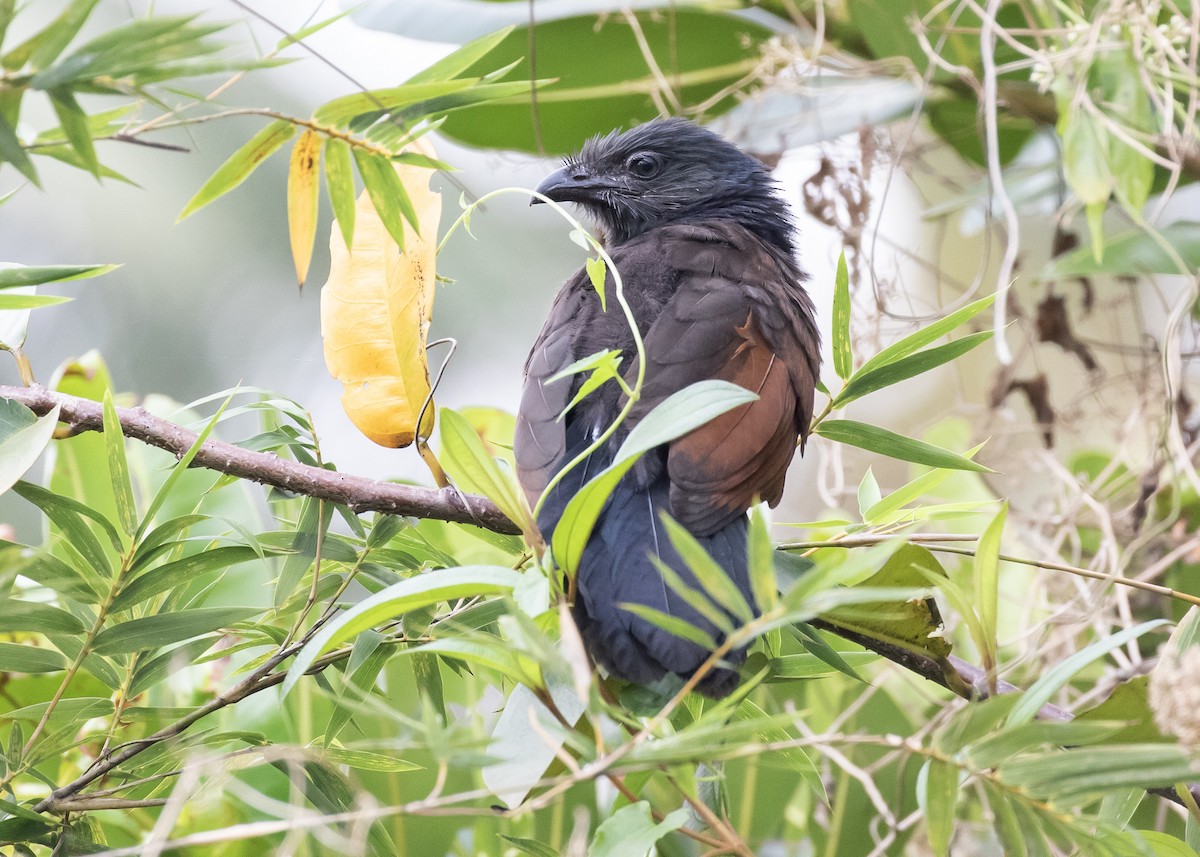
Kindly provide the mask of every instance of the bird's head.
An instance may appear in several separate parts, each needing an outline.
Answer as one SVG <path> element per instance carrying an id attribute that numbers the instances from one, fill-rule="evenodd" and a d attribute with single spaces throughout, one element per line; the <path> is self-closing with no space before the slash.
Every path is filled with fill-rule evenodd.
<path id="1" fill-rule="evenodd" d="M 714 217 L 735 220 L 788 252 L 792 251 L 792 223 L 786 204 L 778 197 L 775 183 L 763 164 L 712 132 L 683 118 L 655 120 L 622 133 L 615 132 L 591 139 L 558 170 L 547 177 L 535 190 L 550 200 L 580 204 L 603 225 L 611 243 L 620 244 L 654 227 Z M 543 201 L 535 196 L 530 204 Z"/>

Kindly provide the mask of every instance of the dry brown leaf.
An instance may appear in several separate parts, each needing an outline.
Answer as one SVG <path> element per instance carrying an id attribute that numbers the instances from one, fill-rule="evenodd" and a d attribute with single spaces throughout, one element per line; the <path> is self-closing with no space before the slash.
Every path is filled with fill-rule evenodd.
<path id="1" fill-rule="evenodd" d="M 365 190 L 357 199 L 353 246 L 349 252 L 336 225 L 330 230 L 331 266 L 329 278 L 322 290 L 321 314 L 325 359 L 330 373 L 344 385 L 342 405 L 355 426 L 374 442 L 392 448 L 407 446 L 415 440 L 417 417 L 430 392 L 426 345 L 434 295 L 436 238 L 441 208 L 441 197 L 429 189 L 430 169 L 398 164 L 396 169 L 416 211 L 420 234 L 405 223 L 405 251 L 403 255 L 379 218 Z M 435 423 L 432 402 L 422 422 L 420 437 L 429 437 Z M 432 150 L 423 145 L 417 150 L 432 157 Z"/>

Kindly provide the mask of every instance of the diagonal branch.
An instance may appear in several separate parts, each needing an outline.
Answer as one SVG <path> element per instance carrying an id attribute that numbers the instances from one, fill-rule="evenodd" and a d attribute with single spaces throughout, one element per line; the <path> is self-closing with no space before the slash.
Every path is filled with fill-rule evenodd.
<path id="1" fill-rule="evenodd" d="M 371 511 L 476 525 L 498 533 L 519 534 L 518 528 L 489 500 L 452 489 L 433 489 L 408 486 L 332 471 L 284 459 L 270 453 L 253 452 L 234 445 L 209 439 L 195 457 L 193 465 L 300 494 L 348 506 L 357 513 Z M 60 406 L 60 420 L 76 433 L 103 430 L 102 406 L 98 402 L 52 391 L 38 384 L 28 387 L 0 386 L 0 398 L 18 401 L 41 417 Z M 124 435 L 182 457 L 198 438 L 195 432 L 138 408 L 118 408 L 118 417 Z"/>

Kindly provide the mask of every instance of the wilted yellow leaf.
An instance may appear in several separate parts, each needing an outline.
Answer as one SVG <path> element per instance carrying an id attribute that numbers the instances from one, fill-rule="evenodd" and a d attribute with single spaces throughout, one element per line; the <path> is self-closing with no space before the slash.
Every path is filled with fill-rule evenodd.
<path id="1" fill-rule="evenodd" d="M 405 250 L 402 254 L 379 217 L 366 191 L 357 198 L 353 244 L 349 252 L 337 225 L 331 229 L 331 270 L 322 292 L 321 313 L 325 359 L 330 373 L 345 385 L 341 403 L 351 420 L 362 433 L 378 444 L 392 448 L 410 445 L 416 436 L 416 419 L 430 391 L 426 344 L 434 294 L 436 239 L 441 207 L 440 196 L 429 189 L 431 170 L 408 165 L 395 167 L 416 211 L 420 234 L 405 223 Z M 431 403 L 422 422 L 420 437 L 428 437 L 433 428 L 434 410 Z"/>
<path id="2" fill-rule="evenodd" d="M 287 185 L 287 209 L 291 250 L 299 284 L 304 285 L 311 260 L 316 231 L 318 200 L 318 174 L 323 138 L 311 129 L 304 132 L 294 146 L 290 161 Z"/>

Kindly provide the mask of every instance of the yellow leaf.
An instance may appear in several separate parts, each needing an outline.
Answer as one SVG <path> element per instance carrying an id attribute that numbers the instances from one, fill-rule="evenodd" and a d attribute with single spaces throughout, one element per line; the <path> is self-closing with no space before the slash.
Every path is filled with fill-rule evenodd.
<path id="1" fill-rule="evenodd" d="M 440 196 L 429 189 L 430 169 L 398 164 L 396 170 L 414 206 L 420 228 L 419 234 L 406 222 L 403 254 L 386 229 L 365 190 L 357 199 L 352 249 L 348 251 L 339 228 L 331 228 L 331 271 L 322 292 L 321 313 L 325 357 L 330 373 L 345 385 L 341 403 L 354 425 L 370 439 L 386 448 L 408 446 L 416 437 L 416 419 L 431 389 L 425 349 L 434 295 L 436 238 L 441 206 Z M 420 437 L 428 437 L 434 426 L 434 409 L 430 404 L 421 426 Z"/>
<path id="2" fill-rule="evenodd" d="M 318 169 L 323 138 L 311 129 L 304 132 L 296 142 L 291 157 L 287 186 L 287 208 L 291 249 L 299 284 L 304 285 L 311 260 L 316 230 L 319 182 Z"/>

